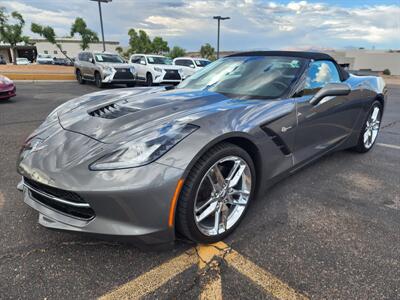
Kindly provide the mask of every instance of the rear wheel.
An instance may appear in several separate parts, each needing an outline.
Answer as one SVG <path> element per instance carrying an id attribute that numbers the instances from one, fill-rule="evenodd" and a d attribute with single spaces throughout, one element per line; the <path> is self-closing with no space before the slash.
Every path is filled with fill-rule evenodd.
<path id="1" fill-rule="evenodd" d="M 96 72 L 95 75 L 95 83 L 98 88 L 101 88 L 105 85 L 102 83 L 102 79 L 101 76 L 99 72 Z"/>
<path id="2" fill-rule="evenodd" d="M 85 81 L 82 76 L 81 72 L 78 68 L 78 70 L 76 70 L 76 78 L 79 84 L 84 84 L 85 82 Z"/>
<path id="3" fill-rule="evenodd" d="M 200 158 L 194 166 L 186 179 L 178 204 L 177 211 L 177 230 L 189 239 L 201 243 L 210 243 L 218 241 L 230 234 L 238 225 L 244 216 L 254 192 L 256 179 L 253 161 L 247 152 L 238 146 L 228 143 L 223 143 L 213 148 Z"/>
<path id="4" fill-rule="evenodd" d="M 152 73 L 147 73 L 146 76 L 146 85 L 148 86 L 152 86 L 153 84 L 153 78 L 151 74 Z"/>
<path id="5" fill-rule="evenodd" d="M 360 134 L 357 146 L 353 149 L 357 151 L 357 152 L 364 153 L 369 151 L 374 145 L 380 129 L 380 125 L 382 116 L 382 105 L 379 101 L 375 101 L 371 106 L 361 131 Z"/>

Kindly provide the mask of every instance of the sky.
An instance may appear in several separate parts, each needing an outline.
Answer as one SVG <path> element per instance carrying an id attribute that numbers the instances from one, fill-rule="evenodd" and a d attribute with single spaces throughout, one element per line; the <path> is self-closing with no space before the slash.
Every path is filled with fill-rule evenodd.
<path id="1" fill-rule="evenodd" d="M 129 43 L 127 33 L 130 28 L 146 30 L 151 37 L 160 36 L 167 40 L 170 46 L 178 45 L 189 51 L 199 50 L 200 46 L 207 42 L 216 47 L 217 27 L 216 21 L 211 18 L 216 15 L 228 16 L 232 19 L 221 22 L 221 50 L 301 49 L 326 49 L 356 47 L 383 49 L 400 49 L 400 0 L 341 0 L 301 1 L 225 0 L 217 1 L 205 0 L 115 0 L 102 6 L 105 34 L 105 39 L 119 41 L 123 47 Z M 4 6 L 8 12 L 16 10 L 22 14 L 26 22 L 25 35 L 36 36 L 30 32 L 30 22 L 53 26 L 58 36 L 68 36 L 73 19 L 80 16 L 87 22 L 88 27 L 100 34 L 100 24 L 97 3 L 87 0 L 0 0 L 0 6 Z"/>

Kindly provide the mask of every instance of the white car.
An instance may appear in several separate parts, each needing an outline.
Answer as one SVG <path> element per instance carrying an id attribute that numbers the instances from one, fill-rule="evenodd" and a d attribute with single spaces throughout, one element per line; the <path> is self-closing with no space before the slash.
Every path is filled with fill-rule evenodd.
<path id="1" fill-rule="evenodd" d="M 182 69 L 176 66 L 174 66 L 171 59 L 167 57 L 159 55 L 143 54 L 135 54 L 130 57 L 130 61 L 134 66 L 137 72 L 137 81 L 146 83 L 146 85 L 150 86 L 154 84 L 166 83 L 177 84 L 181 82 L 183 78 Z"/>
<path id="2" fill-rule="evenodd" d="M 36 62 L 39 64 L 53 64 L 53 57 L 49 54 L 38 54 L 37 59 L 36 57 Z"/>
<path id="3" fill-rule="evenodd" d="M 17 58 L 16 60 L 16 64 L 19 65 L 29 65 L 30 63 L 30 61 L 26 58 Z"/>
<path id="4" fill-rule="evenodd" d="M 182 67 L 182 70 L 185 77 L 189 77 L 190 76 L 207 65 L 211 63 L 212 62 L 208 60 L 203 58 L 181 57 L 178 57 L 173 60 L 173 64 Z"/>

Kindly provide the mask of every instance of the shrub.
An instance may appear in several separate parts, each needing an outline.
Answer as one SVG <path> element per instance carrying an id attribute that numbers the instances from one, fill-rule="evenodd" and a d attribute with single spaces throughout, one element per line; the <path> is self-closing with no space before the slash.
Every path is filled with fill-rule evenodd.
<path id="1" fill-rule="evenodd" d="M 383 69 L 383 74 L 386 75 L 391 75 L 391 73 L 389 69 L 385 69 L 384 71 Z"/>

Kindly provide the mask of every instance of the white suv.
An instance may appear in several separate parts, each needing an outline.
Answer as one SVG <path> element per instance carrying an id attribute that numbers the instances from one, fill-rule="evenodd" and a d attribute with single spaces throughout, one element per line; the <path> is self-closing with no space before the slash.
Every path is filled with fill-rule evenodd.
<path id="1" fill-rule="evenodd" d="M 208 60 L 203 58 L 181 57 L 178 57 L 173 60 L 174 65 L 180 66 L 182 67 L 182 71 L 185 77 L 187 77 L 193 75 L 193 74 L 207 65 L 211 63 L 212 62 Z"/>
<path id="2" fill-rule="evenodd" d="M 182 80 L 182 68 L 177 67 L 172 64 L 172 60 L 164 56 L 159 55 L 143 54 L 135 54 L 130 57 L 130 63 L 134 65 L 137 72 L 137 81 L 146 83 L 146 85 L 150 86 L 154 84 L 166 83 L 179 84 Z"/>

